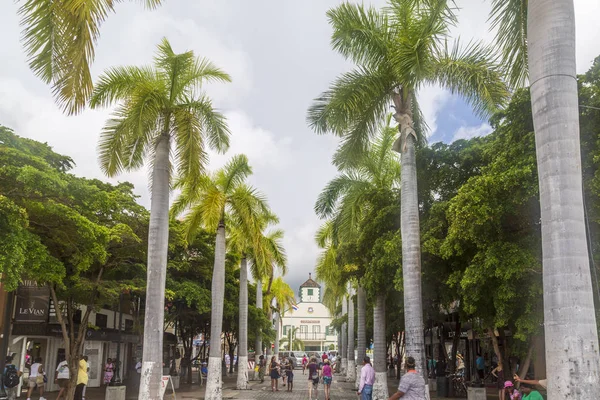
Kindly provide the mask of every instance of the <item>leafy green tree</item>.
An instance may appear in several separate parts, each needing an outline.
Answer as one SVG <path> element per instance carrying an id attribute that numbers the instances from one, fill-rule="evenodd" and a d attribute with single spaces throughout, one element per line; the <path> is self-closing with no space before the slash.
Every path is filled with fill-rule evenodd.
<path id="1" fill-rule="evenodd" d="M 478 44 L 447 46 L 449 30 L 457 22 L 453 10 L 446 0 L 417 1 L 409 0 L 392 0 L 383 11 L 347 3 L 342 4 L 326 13 L 333 27 L 332 47 L 357 65 L 356 69 L 341 76 L 315 100 L 308 113 L 309 124 L 318 133 L 330 132 L 343 138 L 342 144 L 334 159 L 337 166 L 355 163 L 391 106 L 395 109 L 394 117 L 400 134 L 396 147 L 402 158 L 401 225 L 403 241 L 402 251 L 404 282 L 407 352 L 416 358 L 418 369 L 425 375 L 424 345 L 422 332 L 423 322 L 421 299 L 419 216 L 417 193 L 417 176 L 415 151 L 418 143 L 423 141 L 424 122 L 416 99 L 417 90 L 424 84 L 436 84 L 463 96 L 480 115 L 488 115 L 504 103 L 509 95 L 499 69 L 491 60 L 491 51 Z"/>
<path id="2" fill-rule="evenodd" d="M 95 56 L 95 46 L 100 34 L 100 27 L 110 13 L 114 12 L 115 1 L 91 0 L 87 1 L 69 0 L 50 1 L 46 0 L 20 0 L 21 5 L 18 11 L 23 29 L 23 44 L 29 58 L 29 65 L 33 72 L 46 83 L 51 84 L 57 103 L 69 114 L 80 112 L 85 106 L 92 92 L 93 85 L 90 68 Z M 143 0 L 146 8 L 153 9 L 160 4 L 162 0 Z"/>
<path id="3" fill-rule="evenodd" d="M 254 240 L 259 241 L 264 215 L 270 214 L 266 199 L 253 188 L 244 182 L 252 172 L 245 155 L 236 155 L 226 165 L 213 174 L 201 176 L 196 182 L 184 186 L 181 194 L 174 204 L 172 211 L 176 216 L 189 208 L 184 220 L 188 235 L 192 235 L 201 227 L 209 231 L 216 231 L 215 258 L 212 277 L 211 330 L 211 338 L 220 337 L 223 323 L 223 307 L 225 287 L 226 225 L 230 223 Z M 220 399 L 222 394 L 221 389 L 221 355 L 219 346 L 211 346 L 210 350 L 206 394 L 206 399 Z"/>
<path id="4" fill-rule="evenodd" d="M 147 161 L 152 165 L 151 190 L 152 194 L 150 222 L 148 238 L 148 270 L 143 355 L 140 391 L 140 400 L 158 396 L 162 369 L 162 358 L 164 299 L 169 223 L 169 193 L 174 178 L 179 185 L 199 183 L 208 160 L 207 145 L 216 150 L 223 151 L 228 147 L 229 133 L 224 117 L 214 109 L 210 100 L 201 90 L 202 83 L 209 81 L 227 82 L 230 77 L 207 60 L 196 58 L 191 50 L 177 55 L 165 38 L 158 47 L 154 66 L 137 67 L 133 66 L 111 68 L 101 75 L 93 91 L 89 106 L 96 108 L 118 104 L 112 118 L 108 120 L 101 135 L 99 150 L 101 168 L 109 176 L 115 176 L 121 172 L 139 169 Z M 175 165 L 171 165 L 171 155 Z"/>
<path id="5" fill-rule="evenodd" d="M 594 307 L 593 290 L 587 245 L 581 164 L 579 111 L 576 66 L 575 14 L 573 0 L 548 0 L 510 1 L 494 0 L 491 14 L 493 26 L 499 28 L 496 38 L 512 86 L 523 85 L 528 77 L 530 83 L 531 101 L 536 139 L 537 168 L 539 177 L 544 286 L 544 322 L 546 346 L 547 375 L 549 396 L 559 398 L 592 397 L 600 380 L 600 356 L 596 350 L 599 344 Z M 574 381 L 571 373 L 575 368 L 579 371 Z M 573 311 L 573 304 L 577 304 L 577 312 Z M 555 343 L 566 343 L 557 347 Z"/>

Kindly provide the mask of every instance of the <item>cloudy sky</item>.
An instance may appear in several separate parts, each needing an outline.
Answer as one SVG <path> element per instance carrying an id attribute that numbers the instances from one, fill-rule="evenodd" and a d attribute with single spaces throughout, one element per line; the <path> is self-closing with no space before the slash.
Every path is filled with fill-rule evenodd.
<path id="1" fill-rule="evenodd" d="M 212 157 L 211 168 L 220 167 L 232 154 L 245 153 L 255 170 L 251 182 L 268 196 L 271 206 L 280 217 L 282 227 L 286 232 L 285 243 L 289 260 L 288 281 L 295 290 L 313 269 L 318 253 L 313 237 L 320 223 L 313 211 L 314 202 L 320 190 L 336 172 L 329 162 L 338 142 L 332 137 L 315 135 L 305 124 L 306 110 L 311 102 L 338 74 L 351 68 L 350 64 L 330 49 L 329 42 L 331 31 L 325 16 L 325 11 L 341 2 L 337 0 L 253 0 L 165 0 L 162 7 L 153 11 L 142 10 L 138 2 L 119 4 L 115 15 L 111 15 L 103 26 L 93 69 L 94 77 L 109 66 L 151 63 L 156 46 L 162 37 L 167 37 L 177 52 L 188 50 L 209 58 L 233 77 L 232 84 L 213 85 L 207 88 L 215 103 L 227 116 L 232 133 L 231 147 L 228 154 Z M 46 142 L 60 153 L 72 156 L 77 164 L 75 171 L 78 175 L 105 179 L 97 164 L 96 146 L 101 128 L 111 110 L 86 111 L 76 117 L 67 117 L 54 105 L 49 88 L 30 72 L 21 46 L 17 12 L 19 1 L 2 0 L 0 6 L 0 124 L 10 127 L 19 135 Z M 467 138 L 490 133 L 489 124 L 474 117 L 462 100 L 438 88 L 430 87 L 421 91 L 419 98 L 432 132 L 430 142 Z M 600 52 L 600 29 L 596 19 L 600 13 L 600 2 L 596 0 L 576 0 L 578 73 L 585 71 Z M 461 25 L 453 32 L 463 40 L 475 39 L 492 40 L 486 24 L 490 0 L 464 0 L 456 2 L 466 7 L 460 14 Z M 146 170 L 124 174 L 116 180 L 134 182 L 142 204 L 149 206 Z M 383 6 L 384 0 L 372 1 L 375 6 Z"/>

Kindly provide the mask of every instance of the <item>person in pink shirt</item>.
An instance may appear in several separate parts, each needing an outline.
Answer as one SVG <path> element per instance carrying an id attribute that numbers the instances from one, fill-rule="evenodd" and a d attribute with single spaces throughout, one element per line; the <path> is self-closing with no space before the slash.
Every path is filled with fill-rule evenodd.
<path id="1" fill-rule="evenodd" d="M 370 358 L 367 356 L 365 356 L 363 366 L 361 370 L 360 382 L 359 387 L 357 394 L 361 396 L 361 400 L 372 400 L 373 386 L 375 382 L 375 371 L 372 366 L 370 362 Z"/>
<path id="2" fill-rule="evenodd" d="M 509 396 L 509 400 L 521 400 L 522 396 L 520 392 L 515 388 L 513 382 L 509 381 L 504 382 L 504 387 Z"/>
<path id="3" fill-rule="evenodd" d="M 332 381 L 332 370 L 329 359 L 325 359 L 324 364 L 322 371 L 325 395 L 325 400 L 330 400 L 330 388 Z"/>

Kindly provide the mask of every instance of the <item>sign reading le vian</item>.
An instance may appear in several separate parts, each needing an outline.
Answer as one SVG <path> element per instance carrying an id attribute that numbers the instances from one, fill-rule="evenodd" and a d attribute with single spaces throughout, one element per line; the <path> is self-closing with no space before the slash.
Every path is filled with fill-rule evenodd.
<path id="1" fill-rule="evenodd" d="M 15 312 L 15 322 L 47 322 L 48 317 L 49 299 L 50 295 L 48 286 L 38 286 L 37 282 L 25 280 L 19 287 L 17 291 L 16 307 Z"/>

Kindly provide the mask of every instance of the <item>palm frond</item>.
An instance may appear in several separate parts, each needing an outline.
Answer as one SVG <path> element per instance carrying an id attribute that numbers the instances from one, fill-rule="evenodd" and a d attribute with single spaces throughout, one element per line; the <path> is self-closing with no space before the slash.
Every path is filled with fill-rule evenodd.
<path id="1" fill-rule="evenodd" d="M 225 116 L 213 108 L 212 101 L 207 96 L 203 96 L 193 99 L 186 97 L 182 100 L 184 101 L 176 107 L 185 108 L 196 115 L 196 119 L 200 120 L 202 134 L 206 137 L 208 145 L 214 150 L 220 153 L 224 153 L 229 147 L 230 130 L 229 130 Z"/>
<path id="2" fill-rule="evenodd" d="M 209 60 L 205 58 L 192 58 L 191 62 L 186 67 L 175 83 L 174 92 L 184 103 L 186 97 L 192 96 L 195 92 L 199 90 L 204 82 L 231 82 L 231 77 L 226 73 L 215 65 Z"/>
<path id="3" fill-rule="evenodd" d="M 485 117 L 491 115 L 505 104 L 509 97 L 509 91 L 502 78 L 502 73 L 500 68 L 495 62 L 492 49 L 481 44 L 472 42 L 462 48 L 458 40 L 451 51 L 446 48 L 438 55 L 433 65 L 430 81 L 464 97 L 478 115 Z"/>
<path id="4" fill-rule="evenodd" d="M 124 67 L 115 67 L 107 69 L 98 79 L 96 83 L 89 102 L 90 108 L 107 107 L 116 102 L 128 98 L 133 90 L 143 82 L 153 82 L 158 86 L 163 84 L 153 69 L 149 67 L 126 66 Z"/>
<path id="5" fill-rule="evenodd" d="M 327 16 L 333 28 L 331 43 L 332 48 L 347 58 L 352 60 L 356 63 L 362 65 L 376 66 L 382 63 L 386 55 L 387 49 L 387 16 L 373 7 L 366 8 L 362 5 L 347 3 L 343 3 L 329 10 Z"/>
<path id="6" fill-rule="evenodd" d="M 321 218 L 329 218 L 335 211 L 339 200 L 351 191 L 360 191 L 360 190 L 370 186 L 369 182 L 354 171 L 350 171 L 341 174 L 333 178 L 320 193 L 314 208 L 317 215 Z"/>
<path id="7" fill-rule="evenodd" d="M 521 87 L 525 85 L 528 77 L 527 46 L 527 0 L 492 0 L 492 9 L 490 15 L 491 29 L 498 29 L 494 41 L 498 46 L 502 56 L 502 64 L 505 68 L 505 72 L 508 78 L 509 85 L 513 88 Z"/>
<path id="8" fill-rule="evenodd" d="M 333 230 L 332 229 L 332 220 L 327 220 L 320 226 L 315 235 L 315 240 L 318 246 L 323 249 L 333 240 L 332 235 Z"/>
<path id="9" fill-rule="evenodd" d="M 175 142 L 174 160 L 176 164 L 177 178 L 178 182 L 187 181 L 192 185 L 201 178 L 202 174 L 209 162 L 209 158 L 206 152 L 202 134 L 202 126 L 197 114 L 186 108 L 179 107 L 173 112 L 174 120 L 174 144 Z"/>
<path id="10" fill-rule="evenodd" d="M 234 156 L 228 161 L 226 165 L 217 172 L 217 179 L 218 185 L 222 188 L 223 192 L 228 193 L 238 185 L 242 184 L 245 179 L 252 174 L 252 169 L 248 163 L 248 159 L 244 154 Z"/>

